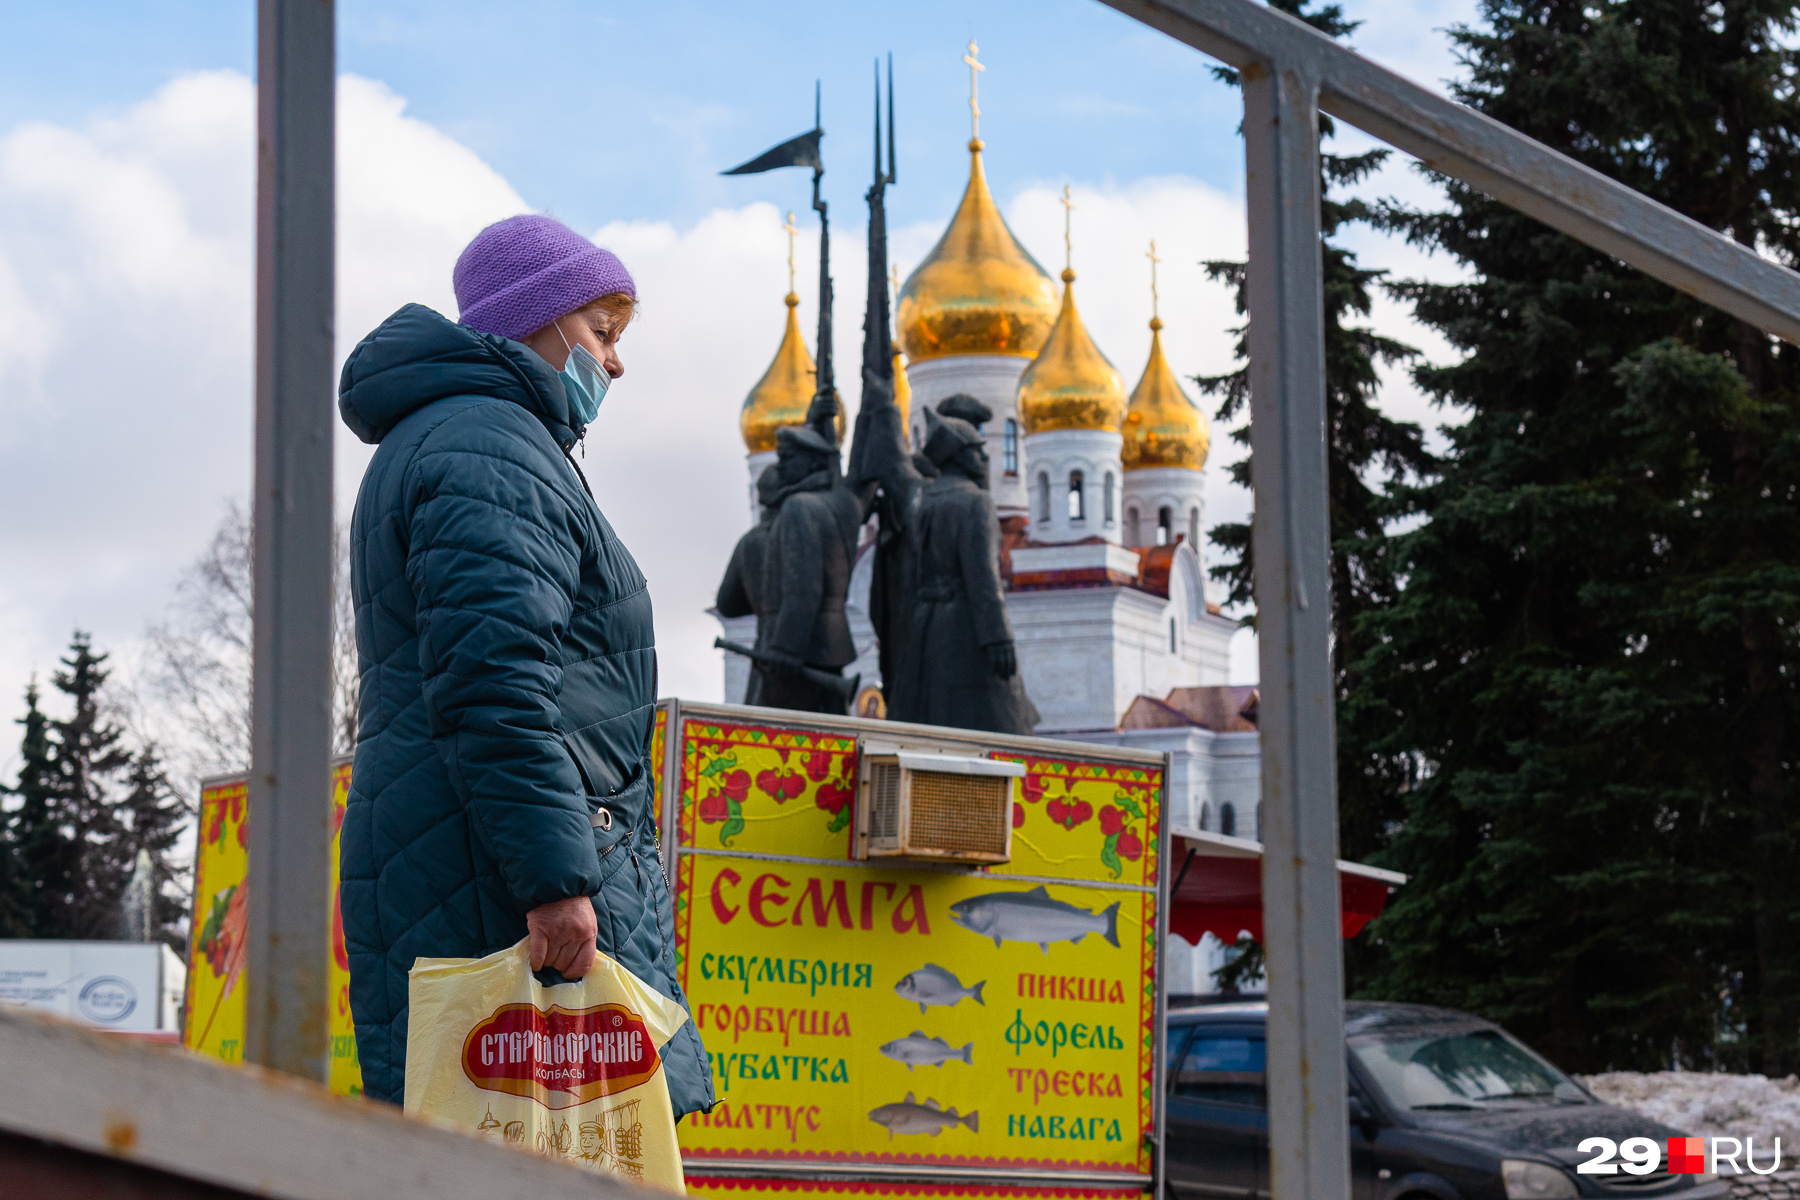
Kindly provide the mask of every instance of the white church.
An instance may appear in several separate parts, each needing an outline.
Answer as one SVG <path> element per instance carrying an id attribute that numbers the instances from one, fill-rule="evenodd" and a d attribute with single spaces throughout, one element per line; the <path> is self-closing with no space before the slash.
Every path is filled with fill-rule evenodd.
<path id="1" fill-rule="evenodd" d="M 1208 600 L 1201 556 L 1204 472 L 1210 444 L 1208 419 L 1184 392 L 1163 355 L 1161 319 L 1152 314 L 1147 361 L 1132 391 L 1086 331 L 1077 306 L 1074 270 L 1064 268 L 1061 289 L 1014 237 L 987 190 L 980 138 L 974 138 L 968 187 L 941 240 L 900 288 L 896 316 L 896 397 L 917 445 L 923 437 L 923 409 L 959 392 L 974 395 L 995 413 L 982 427 L 990 459 L 990 487 L 1001 522 L 1007 602 L 1025 688 L 1042 715 L 1037 735 L 1173 752 L 1172 824 L 1258 839 L 1259 758 L 1254 687 L 1227 687 L 1230 639 L 1239 626 Z M 775 430 L 802 422 L 813 392 L 813 365 L 797 321 L 798 297 L 789 291 L 786 330 L 770 367 L 743 403 L 740 424 L 747 451 L 751 522 L 760 518 L 755 479 L 775 460 Z M 877 647 L 867 613 L 873 554 L 867 534 L 852 578 L 849 611 L 860 659 L 845 671 L 878 685 Z M 1172 938 L 1170 961 L 1174 990 L 1202 990 L 1223 953 L 1215 943 L 1196 950 Z M 748 683 L 748 660 L 725 655 L 725 700 L 741 703 Z M 755 617 L 720 619 L 731 640 L 754 641 Z"/>

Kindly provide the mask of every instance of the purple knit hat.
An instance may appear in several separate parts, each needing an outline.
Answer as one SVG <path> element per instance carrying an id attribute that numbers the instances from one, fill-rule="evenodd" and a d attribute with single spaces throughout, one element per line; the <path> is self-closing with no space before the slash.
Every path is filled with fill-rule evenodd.
<path id="1" fill-rule="evenodd" d="M 635 282 L 619 259 L 548 215 L 527 214 L 506 218 L 483 229 L 461 253 L 453 271 L 453 283 L 460 311 L 459 321 L 481 332 L 519 339 L 605 295 L 621 292 L 636 298 Z"/>

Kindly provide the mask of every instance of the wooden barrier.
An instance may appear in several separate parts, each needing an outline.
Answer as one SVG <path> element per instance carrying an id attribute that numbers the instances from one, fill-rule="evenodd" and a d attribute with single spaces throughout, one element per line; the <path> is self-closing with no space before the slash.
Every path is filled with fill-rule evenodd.
<path id="1" fill-rule="evenodd" d="M 174 1048 L 130 1042 L 26 1010 L 0 1006 L 0 1063 L 7 1065 L 0 1089 L 0 1195 L 10 1200 L 64 1200 L 71 1196 L 205 1200 L 249 1195 L 294 1200 L 624 1200 L 646 1194 L 642 1188 L 409 1118 L 394 1107 L 353 1097 L 334 1097 L 321 1085 L 251 1066 L 230 1066 Z"/>

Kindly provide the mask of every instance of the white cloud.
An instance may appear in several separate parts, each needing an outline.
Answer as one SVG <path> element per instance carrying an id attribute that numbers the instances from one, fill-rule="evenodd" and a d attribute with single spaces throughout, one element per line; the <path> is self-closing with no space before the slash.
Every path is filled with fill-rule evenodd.
<path id="1" fill-rule="evenodd" d="M 10 714 L 29 670 L 47 674 L 75 624 L 95 631 L 106 645 L 133 638 L 164 600 L 175 568 L 198 549 L 223 497 L 245 491 L 248 448 L 253 95 L 248 81 L 233 72 L 184 76 L 124 114 L 76 129 L 29 123 L 0 137 L 0 497 L 0 631 L 0 696 Z"/>
<path id="2" fill-rule="evenodd" d="M 74 127 L 27 124 L 0 137 L 0 512 L 0 707 L 11 710 L 28 671 L 48 672 L 74 624 L 125 652 L 170 599 L 173 576 L 204 544 L 226 498 L 247 494 L 250 453 L 254 90 L 233 71 L 181 77 L 122 115 Z M 733 543 L 749 522 L 737 409 L 773 354 L 784 317 L 786 240 L 773 205 L 716 210 L 687 229 L 660 222 L 619 223 L 595 231 L 634 271 L 644 307 L 622 345 L 627 369 L 590 434 L 583 464 L 605 511 L 643 563 L 656 601 L 664 693 L 716 699 L 721 686 L 714 623 L 704 615 Z M 454 316 L 449 274 L 458 251 L 483 224 L 528 207 L 510 184 L 463 144 L 407 114 L 405 101 L 378 82 L 345 76 L 340 83 L 338 355 L 401 304 L 418 300 Z M 1229 370 L 1234 316 L 1229 289 L 1204 279 L 1200 260 L 1243 256 L 1243 199 L 1187 177 L 1075 188 L 1077 295 L 1094 339 L 1133 385 L 1148 353 L 1148 239 L 1157 238 L 1166 349 L 1180 376 Z M 834 244 L 839 388 L 854 406 L 865 267 L 859 211 L 840 212 Z M 1026 186 L 1003 204 L 1013 228 L 1053 274 L 1063 261 L 1059 187 Z M 1240 452 L 1215 428 L 1208 521 L 1241 518 L 1249 497 L 1224 482 L 1222 468 Z M 347 514 L 370 450 L 340 429 L 337 473 L 340 513 Z M 943 218 L 894 230 L 893 255 L 904 274 L 936 243 Z M 816 314 L 816 225 L 800 238 L 798 287 L 809 340 Z"/>
<path id="3" fill-rule="evenodd" d="M 251 443 L 255 88 L 241 73 L 218 71 L 181 76 L 120 116 L 73 127 L 29 123 L 0 136 L 0 512 L 0 705 L 10 712 L 29 672 L 47 675 L 74 625 L 93 630 L 100 644 L 125 650 L 169 599 L 173 576 L 203 546 L 227 498 L 247 495 Z M 455 255 L 481 225 L 526 207 L 509 185 L 467 149 L 404 112 L 404 102 L 379 83 L 347 76 L 339 82 L 339 355 L 389 311 L 414 298 L 454 312 L 448 280 Z M 339 493 L 347 508 L 367 454 L 346 432 L 339 437 Z"/>

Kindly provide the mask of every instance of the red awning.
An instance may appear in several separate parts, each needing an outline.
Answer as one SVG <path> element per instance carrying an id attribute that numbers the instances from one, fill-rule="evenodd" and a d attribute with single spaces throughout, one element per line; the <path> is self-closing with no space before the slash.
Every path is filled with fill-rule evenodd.
<path id="1" fill-rule="evenodd" d="M 1173 832 L 1170 868 L 1179 880 L 1171 899 L 1168 929 L 1195 945 L 1209 931 L 1229 945 L 1244 931 L 1260 942 L 1262 938 L 1262 846 L 1259 842 L 1178 827 Z M 1403 874 L 1340 860 L 1338 864 L 1340 887 L 1342 936 L 1351 938 L 1383 910 L 1389 890 L 1406 882 Z"/>

